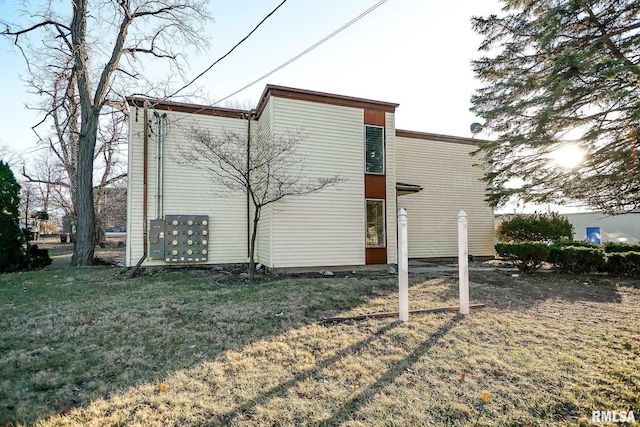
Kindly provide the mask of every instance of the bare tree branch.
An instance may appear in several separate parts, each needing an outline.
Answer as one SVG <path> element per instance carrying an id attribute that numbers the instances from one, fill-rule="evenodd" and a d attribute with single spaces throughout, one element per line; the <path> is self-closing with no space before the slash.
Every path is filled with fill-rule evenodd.
<path id="1" fill-rule="evenodd" d="M 260 131 L 252 138 L 248 155 L 246 137 L 235 132 L 224 130 L 219 134 L 199 127 L 194 124 L 186 131 L 187 143 L 178 147 L 180 162 L 208 172 L 214 181 L 219 183 L 230 191 L 243 193 L 248 195 L 254 206 L 253 228 L 249 253 L 249 277 L 253 278 L 256 235 L 262 208 L 288 197 L 298 197 L 317 192 L 340 183 L 344 180 L 338 175 L 327 177 L 312 178 L 305 175 L 303 169 L 303 157 L 297 151 L 298 144 L 306 138 L 306 134 L 301 131 L 276 134 Z"/>
<path id="2" fill-rule="evenodd" d="M 58 22 L 51 20 L 45 20 L 47 21 L 40 22 L 25 29 L 20 30 L 16 31 L 12 31 L 7 27 L 4 32 L 3 30 L 2 34 L 11 36 L 15 36 L 15 44 L 17 45 L 19 36 L 33 31 L 39 28 L 47 26 L 52 25 L 59 29 L 63 28 L 71 32 L 70 28 Z"/>

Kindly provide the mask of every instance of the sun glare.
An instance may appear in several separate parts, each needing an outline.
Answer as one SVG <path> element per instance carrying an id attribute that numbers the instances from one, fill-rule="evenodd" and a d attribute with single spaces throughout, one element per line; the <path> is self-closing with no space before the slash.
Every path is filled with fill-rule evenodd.
<path id="1" fill-rule="evenodd" d="M 579 165 L 584 159 L 584 152 L 581 148 L 574 144 L 568 144 L 557 150 L 551 153 L 550 157 L 553 164 L 564 168 L 571 169 Z"/>

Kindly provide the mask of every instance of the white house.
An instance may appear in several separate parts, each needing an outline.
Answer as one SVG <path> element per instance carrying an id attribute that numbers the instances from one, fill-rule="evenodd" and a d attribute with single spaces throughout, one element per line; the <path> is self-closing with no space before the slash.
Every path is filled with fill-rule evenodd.
<path id="1" fill-rule="evenodd" d="M 309 195 L 281 200 L 264 208 L 258 228 L 256 260 L 271 268 L 353 266 L 396 263 L 396 215 L 399 208 L 407 208 L 409 221 L 409 256 L 413 258 L 452 257 L 457 255 L 457 213 L 466 210 L 469 223 L 469 253 L 475 256 L 494 256 L 493 211 L 483 202 L 484 187 L 480 180 L 483 171 L 473 167 L 474 159 L 468 154 L 476 148 L 474 139 L 399 130 L 395 128 L 395 110 L 398 104 L 277 86 L 267 85 L 255 110 L 247 111 L 130 97 L 129 174 L 126 264 L 151 266 L 177 263 L 214 264 L 247 262 L 248 256 L 251 207 L 245 194 L 231 193 L 202 172 L 179 161 L 178 147 L 188 143 L 184 130 L 192 123 L 215 132 L 233 131 L 248 138 L 259 128 L 275 133 L 303 129 L 307 137 L 299 143 L 298 150 L 303 156 L 305 174 L 317 177 L 339 175 L 343 180 L 337 185 Z M 367 154 L 375 160 L 365 163 Z"/>

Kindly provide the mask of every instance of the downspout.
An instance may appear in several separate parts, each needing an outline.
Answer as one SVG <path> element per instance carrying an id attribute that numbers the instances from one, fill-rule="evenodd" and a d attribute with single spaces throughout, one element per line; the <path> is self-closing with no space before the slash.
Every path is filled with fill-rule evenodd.
<path id="1" fill-rule="evenodd" d="M 141 265 L 147 257 L 147 178 L 147 167 L 148 147 L 147 149 L 148 141 L 148 126 L 147 103 L 146 99 L 143 103 L 143 164 L 143 222 L 143 255 L 133 269 L 128 273 L 127 278 L 130 279 L 134 277 Z"/>
<path id="2" fill-rule="evenodd" d="M 162 116 L 154 111 L 154 116 L 157 120 L 158 126 L 156 149 L 157 154 L 156 159 L 156 219 L 163 219 L 163 153 L 164 141 L 166 130 L 164 124 L 164 118 L 166 117 L 166 113 Z"/>

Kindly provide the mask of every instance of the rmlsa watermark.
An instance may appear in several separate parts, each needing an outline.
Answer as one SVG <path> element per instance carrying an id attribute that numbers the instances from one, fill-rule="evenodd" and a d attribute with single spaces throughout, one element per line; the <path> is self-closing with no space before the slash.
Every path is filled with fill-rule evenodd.
<path id="1" fill-rule="evenodd" d="M 592 411 L 592 422 L 595 423 L 613 422 L 614 423 L 625 423 L 636 422 L 635 414 L 634 414 L 633 410 L 614 410 L 612 411 Z"/>

